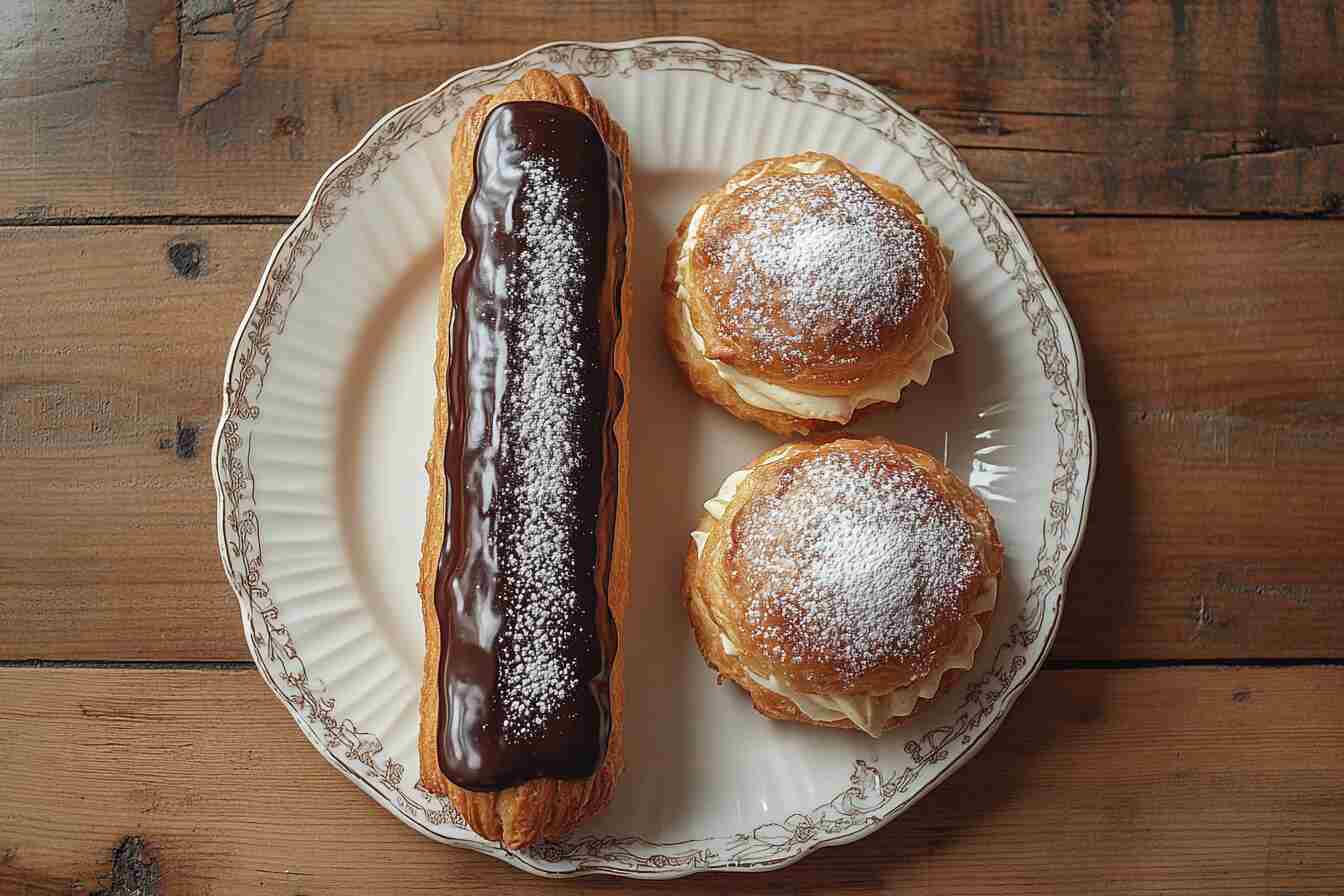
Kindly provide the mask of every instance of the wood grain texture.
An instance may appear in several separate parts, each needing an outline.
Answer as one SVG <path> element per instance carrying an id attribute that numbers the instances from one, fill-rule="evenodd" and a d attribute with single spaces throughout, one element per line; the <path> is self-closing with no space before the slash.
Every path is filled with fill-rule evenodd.
<path id="1" fill-rule="evenodd" d="M 1308 226 L 1290 222 L 1036 222 L 1028 227 L 1078 326 L 1086 360 L 1087 388 L 1098 425 L 1098 469 L 1088 529 L 1072 581 L 1055 657 L 1135 657 L 1340 656 L 1344 651 L 1344 585 L 1339 544 L 1344 533 L 1344 452 L 1344 235 L 1332 221 Z"/>
<path id="2" fill-rule="evenodd" d="M 0 657 L 133 659 L 147 657 L 189 659 L 240 658 L 244 655 L 236 606 L 223 577 L 215 537 L 215 503 L 208 458 L 220 407 L 224 355 L 280 227 L 0 228 L 0 282 L 21 288 L 0 288 L 0 486 L 9 506 L 0 516 Z"/>
<path id="3" fill-rule="evenodd" d="M 657 34 L 698 34 L 779 59 L 839 68 L 876 84 L 960 145 L 977 173 L 1022 211 L 1163 214 L 1344 214 L 1344 45 L 1336 3 L 1225 0 L 1160 4 L 1058 0 L 901 5 L 878 12 L 862 0 L 836 0 L 820 14 L 809 0 L 790 0 L 761 12 L 743 3 L 629 4 L 608 0 L 515 6 L 448 0 L 99 0 L 78 13 L 62 0 L 17 0 L 0 14 L 0 218 L 41 222 L 104 215 L 296 214 L 318 175 L 382 114 L 467 68 L 502 60 L 543 42 L 579 35 L 599 41 Z"/>
<path id="4" fill-rule="evenodd" d="M 1078 894 L 1338 894 L 1344 891 L 1344 380 L 1344 225 L 1338 220 L 1206 220 L 1208 216 L 1344 218 L 1344 7 L 1307 0 L 1210 0 L 1147 5 L 1116 0 L 982 0 L 880 7 L 855 0 L 781 2 L 498 4 L 434 0 L 0 0 L 0 517 L 0 894 L 589 892 Z M 779 59 L 833 67 L 868 80 L 954 141 L 977 174 L 1019 211 L 1085 216 L 1027 224 L 1081 331 L 1100 460 L 1091 515 L 1051 662 L 1325 657 L 1326 663 L 1284 667 L 1069 668 L 1043 672 L 981 755 L 887 829 L 773 875 L 699 877 L 685 883 L 541 882 L 484 857 L 426 842 L 376 807 L 315 753 L 249 667 L 166 669 L 13 665 L 12 660 L 244 660 L 237 607 L 218 564 L 209 460 L 224 354 L 285 216 L 297 213 L 319 175 L 384 113 L 457 73 L 557 39 L 621 40 L 651 34 L 698 34 Z M 272 216 L 267 224 L 196 224 L 216 216 Z"/>
<path id="5" fill-rule="evenodd" d="M 984 751 L 903 817 L 858 843 L 825 851 L 780 874 L 697 877 L 693 882 L 541 881 L 487 858 L 425 841 L 368 800 L 314 752 L 252 671 L 0 670 L 0 739 L 9 758 L 0 768 L 0 891 L 82 893 L 94 888 L 124 836 L 141 835 L 160 866 L 164 893 L 488 893 L 646 892 L 755 893 L 917 892 L 1073 894 L 1094 889 L 1130 894 L 1241 893 L 1338 894 L 1344 879 L 1344 668 L 1293 669 L 1231 668 L 1046 672 L 1031 686 Z"/>
<path id="6" fill-rule="evenodd" d="M 1089 529 L 1071 580 L 1069 603 L 1053 657 L 1064 660 L 1344 656 L 1344 565 L 1339 564 L 1344 510 L 1344 244 L 1336 221 L 1041 220 L 1027 227 L 1079 326 L 1099 433 L 1099 467 Z M 219 567 L 208 461 L 223 358 L 279 227 L 0 227 L 0 283 L 24 284 L 0 295 L 0 490 L 24 510 L 0 517 L 0 659 L 245 659 L 235 605 Z"/>

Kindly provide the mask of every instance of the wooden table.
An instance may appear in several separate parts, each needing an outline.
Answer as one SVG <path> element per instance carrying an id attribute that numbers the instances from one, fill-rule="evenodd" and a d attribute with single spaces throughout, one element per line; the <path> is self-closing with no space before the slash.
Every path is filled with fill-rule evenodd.
<path id="1" fill-rule="evenodd" d="M 578 891 L 1060 893 L 1344 893 L 1344 171 L 1344 14 L 1334 3 L 1045 1 L 877 9 L 871 1 L 668 4 L 483 4 L 445 0 L 5 0 L 0 11 L 0 751 L 0 892 L 239 893 Z M 699 34 L 777 58 L 842 68 L 879 86 L 957 143 L 975 171 L 1016 208 L 1066 300 L 1084 344 L 1101 457 L 1089 528 L 1052 658 L 986 751 L 904 817 L 873 836 L 771 875 L 703 877 L 673 885 L 536 881 L 493 860 L 426 842 L 369 802 L 311 749 L 252 669 L 217 555 L 208 457 L 225 351 L 269 250 L 321 172 L 381 114 L 458 72 L 563 36 L 608 40 L 658 33 Z"/>

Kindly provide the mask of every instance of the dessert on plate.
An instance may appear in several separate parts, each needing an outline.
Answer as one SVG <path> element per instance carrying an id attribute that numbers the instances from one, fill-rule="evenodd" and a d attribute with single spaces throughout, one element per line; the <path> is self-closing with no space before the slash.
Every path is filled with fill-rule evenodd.
<path id="1" fill-rule="evenodd" d="M 970 669 L 996 601 L 1003 551 L 993 519 L 981 498 L 930 454 L 886 439 L 838 437 L 825 442 L 796 442 L 773 449 L 727 478 L 692 535 L 684 566 L 683 593 L 699 649 L 712 669 L 744 688 L 758 712 L 770 718 L 838 728 L 860 729 L 875 737 L 898 725 L 953 682 L 960 671 Z"/>
<path id="2" fill-rule="evenodd" d="M 439 309 L 434 434 L 426 467 L 431 482 L 418 580 L 427 640 L 420 713 L 421 786 L 447 796 L 476 833 L 514 849 L 566 832 L 607 805 L 623 764 L 621 625 L 628 601 L 627 420 L 628 388 L 626 319 L 631 298 L 626 266 L 633 220 L 627 136 L 577 78 L 533 70 L 465 112 L 452 143 L 452 191 L 445 224 L 445 257 Z"/>
<path id="3" fill-rule="evenodd" d="M 934 361 L 953 352 L 946 314 L 950 291 L 950 253 L 915 201 L 897 185 L 824 154 L 811 153 L 753 161 L 687 211 L 668 250 L 663 281 L 665 327 L 668 343 L 695 391 L 739 417 L 780 433 L 805 433 L 846 424 L 864 407 L 896 403 L 910 383 L 926 384 Z"/>

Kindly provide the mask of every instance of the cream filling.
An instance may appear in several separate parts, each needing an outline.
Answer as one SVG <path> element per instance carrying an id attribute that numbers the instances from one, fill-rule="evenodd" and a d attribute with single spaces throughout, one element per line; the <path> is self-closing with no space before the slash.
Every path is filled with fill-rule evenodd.
<path id="1" fill-rule="evenodd" d="M 880 402 L 897 403 L 902 392 L 910 383 L 927 384 L 935 360 L 953 353 L 946 315 L 942 315 L 926 346 L 903 373 L 869 383 L 856 392 L 842 396 L 815 395 L 770 383 L 742 372 L 727 364 L 705 357 L 720 378 L 727 382 L 743 401 L 758 408 L 804 418 L 847 423 L 858 409 Z M 695 329 L 690 313 L 691 255 L 698 241 L 697 234 L 707 206 L 701 205 L 693 214 L 677 263 L 678 298 L 681 303 L 682 315 L 696 352 L 704 359 L 705 344 L 702 335 Z M 731 194 L 762 175 L 758 174 L 739 183 L 729 183 L 724 189 Z M 795 169 L 805 172 L 815 171 L 822 163 L 793 163 Z M 920 214 L 921 223 L 927 223 L 925 216 Z M 951 252 L 944 247 L 944 251 L 950 258 Z"/>
<path id="2" fill-rule="evenodd" d="M 703 505 L 706 511 L 716 520 L 721 519 L 742 482 L 747 478 L 753 468 L 747 468 L 736 471 L 727 477 L 716 495 L 705 501 Z M 757 466 L 762 466 L 782 460 L 798 453 L 802 449 L 792 446 L 783 446 L 764 456 Z M 691 533 L 691 538 L 697 544 L 697 553 L 702 553 L 708 536 L 708 531 L 696 530 Z"/>
<path id="3" fill-rule="evenodd" d="M 874 738 L 881 736 L 888 721 L 910 715 L 920 699 L 932 699 L 939 689 L 943 675 L 950 670 L 967 670 L 973 667 L 975 651 L 985 634 L 976 617 L 993 609 L 997 599 L 997 580 L 989 580 L 971 604 L 947 656 L 940 665 L 909 684 L 884 694 L 838 696 L 815 694 L 798 691 L 774 676 L 762 677 L 747 669 L 748 676 L 759 685 L 789 700 L 808 718 L 818 721 L 835 721 L 847 719 Z M 750 471 L 739 470 L 728 477 L 717 495 L 705 502 L 705 510 L 716 519 L 721 519 L 738 488 Z M 725 632 L 719 631 L 721 645 L 726 655 L 735 656 L 741 652 Z M 690 535 L 702 553 L 709 532 L 697 530 Z M 787 448 L 762 463 L 771 463 L 795 453 L 797 449 Z"/>
<path id="4" fill-rule="evenodd" d="M 997 580 L 990 580 L 971 604 L 970 612 L 959 629 L 952 649 L 941 665 L 907 685 L 885 694 L 838 696 L 805 693 L 791 687 L 774 676 L 762 677 L 747 668 L 747 673 L 757 684 L 788 699 L 808 718 L 818 721 L 834 721 L 847 718 L 857 727 L 875 738 L 881 736 L 888 721 L 910 715 L 916 707 L 919 698 L 932 699 L 939 689 L 943 675 L 950 670 L 967 670 L 973 667 L 975 652 L 985 633 L 974 616 L 993 610 L 997 597 Z M 733 656 L 740 652 L 726 634 L 721 631 L 720 638 L 725 654 Z"/>

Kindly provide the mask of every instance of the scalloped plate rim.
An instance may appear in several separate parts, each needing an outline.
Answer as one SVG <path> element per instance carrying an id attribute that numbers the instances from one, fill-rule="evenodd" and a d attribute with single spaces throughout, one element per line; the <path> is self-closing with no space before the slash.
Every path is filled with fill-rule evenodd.
<path id="1" fill-rule="evenodd" d="M 312 215 L 319 195 L 329 179 L 363 148 L 390 120 L 473 75 L 509 68 L 524 59 L 553 48 L 576 47 L 612 51 L 666 43 L 696 44 L 754 60 L 768 69 L 817 72 L 849 83 L 945 145 L 967 181 L 999 208 L 1035 261 L 1037 268 L 1058 303 L 1057 309 L 1071 342 L 1079 426 L 1087 446 L 1087 467 L 1079 498 L 1077 532 L 1060 568 L 1059 608 L 1033 664 L 1002 698 L 1000 710 L 976 735 L 975 741 L 895 808 L 873 822 L 839 835 L 803 844 L 794 855 L 761 865 L 687 866 L 648 870 L 590 865 L 569 870 L 556 870 L 533 864 L 523 856 L 493 843 L 448 838 L 406 816 L 384 795 L 369 785 L 363 776 L 349 769 L 330 748 L 315 741 L 300 713 L 260 669 L 261 659 L 251 638 L 245 638 L 251 656 L 263 681 L 292 717 L 302 734 L 333 767 L 401 822 L 433 840 L 498 858 L 515 867 L 544 878 L 564 879 L 603 874 L 630 879 L 676 879 L 703 872 L 761 873 L 783 869 L 826 847 L 850 844 L 880 829 L 904 813 L 977 754 L 998 729 L 1021 694 L 1039 671 L 1055 640 L 1068 587 L 1068 578 L 1079 551 L 1087 524 L 1096 470 L 1096 428 L 1087 394 L 1082 348 L 1076 327 L 1057 287 L 1009 205 L 993 190 L 975 177 L 958 149 L 925 122 L 858 77 L 823 66 L 779 61 L 753 52 L 726 46 L 710 38 L 685 35 L 662 36 L 605 42 L 574 40 L 551 41 L 528 49 L 506 60 L 466 69 L 418 97 L 396 107 L 379 117 L 349 151 L 337 158 L 318 179 L 300 212 L 281 234 L 266 261 L 256 289 L 228 348 L 221 391 L 223 406 L 211 450 L 211 473 L 216 495 L 216 533 L 222 563 L 239 606 L 245 634 L 248 630 L 248 601 L 232 580 L 225 523 L 225 493 L 219 470 L 221 437 L 228 421 L 229 387 L 240 347 L 282 249 Z"/>

